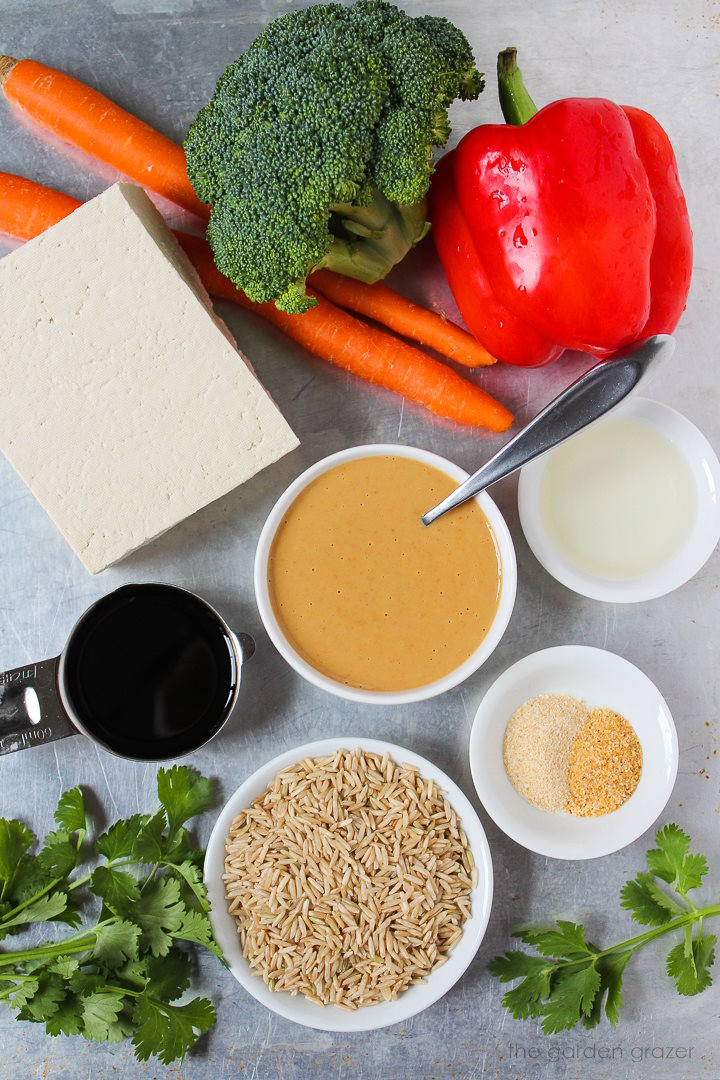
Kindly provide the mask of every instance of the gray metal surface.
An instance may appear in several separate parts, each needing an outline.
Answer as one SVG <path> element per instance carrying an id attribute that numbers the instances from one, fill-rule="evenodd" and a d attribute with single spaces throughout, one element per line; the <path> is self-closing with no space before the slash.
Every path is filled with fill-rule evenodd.
<path id="1" fill-rule="evenodd" d="M 503 440 L 450 425 L 314 360 L 259 319 L 223 303 L 222 314 L 303 442 L 299 450 L 100 577 L 90 578 L 13 470 L 0 458 L 0 669 L 14 668 L 59 652 L 76 618 L 95 599 L 124 581 L 163 579 L 200 592 L 236 627 L 254 635 L 258 650 L 245 672 L 242 700 L 221 736 L 189 760 L 218 779 L 226 796 L 261 763 L 288 747 L 325 735 L 378 735 L 432 757 L 475 799 L 467 761 L 469 726 L 486 687 L 509 664 L 539 647 L 575 642 L 612 649 L 637 664 L 657 683 L 674 713 L 682 749 L 678 782 L 663 819 L 679 821 L 711 859 L 707 897 L 720 893 L 719 600 L 717 555 L 693 581 L 671 596 L 628 608 L 585 601 L 553 581 L 532 557 L 519 528 L 513 478 L 493 490 L 518 546 L 518 603 L 505 638 L 486 666 L 455 691 L 419 705 L 382 710 L 339 702 L 299 680 L 273 649 L 259 621 L 252 593 L 252 557 L 261 525 L 275 498 L 301 470 L 328 453 L 369 440 L 424 445 L 473 472 L 498 449 Z M 544 1038 L 531 1023 L 514 1022 L 501 1010 L 501 989 L 485 970 L 490 958 L 509 945 L 509 929 L 518 922 L 564 916 L 586 921 L 593 937 L 606 942 L 631 930 L 618 905 L 620 885 L 640 867 L 652 834 L 599 863 L 567 864 L 532 855 L 508 840 L 483 814 L 496 868 L 495 903 L 486 939 L 464 978 L 443 1000 L 407 1024 L 368 1035 L 336 1036 L 295 1027 L 261 1008 L 208 956 L 199 965 L 197 984 L 217 1002 L 220 1022 L 179 1069 L 135 1064 L 131 1047 L 45 1037 L 42 1027 L 16 1023 L 8 1010 L 0 1010 L 0 1074 L 7 1080 L 37 1077 L 342 1078 L 601 1077 L 714 1078 L 720 1074 L 718 985 L 695 999 L 679 999 L 664 972 L 664 950 L 653 946 L 633 962 L 626 975 L 625 1007 L 619 1026 Z M 718 208 L 720 15 L 716 3 L 655 0 L 599 5 L 563 0 L 543 3 L 411 0 L 405 8 L 446 14 L 470 34 L 480 66 L 492 76 L 498 49 L 515 42 L 528 87 L 538 103 L 573 93 L 603 95 L 653 111 L 672 135 L 694 225 L 696 252 L 693 286 L 674 357 L 654 382 L 651 394 L 679 408 L 718 445 L 717 352 L 720 333 L 720 212 Z M 266 20 L 293 5 L 279 0 L 0 0 L 1 51 L 36 57 L 85 79 L 171 136 L 180 138 L 226 64 L 245 48 Z M 105 818 L 153 807 L 155 767 L 115 759 L 80 736 L 0 760 L 0 815 L 19 816 L 44 833 L 61 790 L 79 782 L 93 789 Z M 115 178 L 36 134 L 0 101 L 0 166 L 88 199 Z M 566 357 L 544 371 L 497 368 L 478 377 L 514 408 L 522 424 L 591 364 L 588 358 Z M 394 275 L 401 289 L 457 317 L 429 240 Z M 482 100 L 454 109 L 455 134 L 500 115 L 491 76 Z"/>

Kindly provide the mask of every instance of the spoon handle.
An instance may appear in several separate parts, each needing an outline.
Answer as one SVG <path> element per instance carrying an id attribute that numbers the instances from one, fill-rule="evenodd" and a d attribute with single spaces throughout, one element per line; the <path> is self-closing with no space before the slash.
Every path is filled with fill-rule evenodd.
<path id="1" fill-rule="evenodd" d="M 553 400 L 492 458 L 445 499 L 422 516 L 423 524 L 428 525 L 450 510 L 468 500 L 538 456 L 561 443 L 606 414 L 633 391 L 645 377 L 650 367 L 656 368 L 662 357 L 669 358 L 674 351 L 675 341 L 670 335 L 655 335 L 622 350 L 596 365 Z"/>

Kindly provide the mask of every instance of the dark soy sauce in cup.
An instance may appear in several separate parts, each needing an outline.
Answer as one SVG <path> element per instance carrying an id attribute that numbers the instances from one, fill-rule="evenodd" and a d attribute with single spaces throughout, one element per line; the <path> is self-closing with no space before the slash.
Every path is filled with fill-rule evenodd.
<path id="1" fill-rule="evenodd" d="M 205 742 L 222 725 L 235 691 L 238 677 L 235 648 L 219 617 L 201 599 L 183 590 L 163 585 L 141 584 L 122 587 L 94 605 L 76 627 L 63 660 L 63 688 L 69 704 L 88 733 L 117 753 L 146 760 L 179 756 Z"/>

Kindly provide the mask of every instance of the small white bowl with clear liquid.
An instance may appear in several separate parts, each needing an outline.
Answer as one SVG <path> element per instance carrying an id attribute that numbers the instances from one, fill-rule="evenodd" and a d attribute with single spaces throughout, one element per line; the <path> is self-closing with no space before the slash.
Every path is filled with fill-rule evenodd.
<path id="1" fill-rule="evenodd" d="M 605 602 L 624 603 L 645 601 L 667 594 L 689 580 L 703 567 L 720 540 L 720 462 L 706 438 L 687 418 L 663 403 L 636 397 L 619 406 L 607 417 L 524 467 L 519 475 L 518 504 L 521 524 L 528 543 L 539 562 L 557 580 L 579 594 Z"/>

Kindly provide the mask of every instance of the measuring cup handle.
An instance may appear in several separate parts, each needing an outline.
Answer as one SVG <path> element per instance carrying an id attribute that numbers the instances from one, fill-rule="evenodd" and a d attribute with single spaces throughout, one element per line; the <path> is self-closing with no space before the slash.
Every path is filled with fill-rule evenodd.
<path id="1" fill-rule="evenodd" d="M 57 667 L 59 658 L 57 657 L 0 673 L 0 756 L 30 747 L 45 744 L 76 733 L 62 707 L 57 690 Z"/>
<path id="2" fill-rule="evenodd" d="M 242 665 L 254 655 L 256 647 L 254 639 L 248 634 L 244 632 L 238 632 L 235 636 L 239 645 L 241 660 Z"/>

